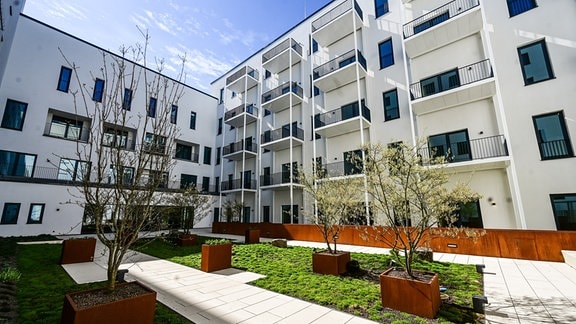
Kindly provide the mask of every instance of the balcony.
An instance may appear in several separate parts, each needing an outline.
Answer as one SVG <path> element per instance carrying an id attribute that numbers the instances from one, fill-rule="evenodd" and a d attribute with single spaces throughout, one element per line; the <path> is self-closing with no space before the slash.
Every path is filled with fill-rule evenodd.
<path id="1" fill-rule="evenodd" d="M 455 0 L 433 10 L 417 18 L 403 26 L 406 52 L 411 59 L 478 32 L 482 29 L 483 23 L 482 16 L 480 11 L 479 0 Z"/>
<path id="2" fill-rule="evenodd" d="M 246 181 L 243 180 L 245 179 L 230 179 L 232 180 L 222 181 L 220 185 L 221 192 L 226 192 L 246 190 L 250 190 L 255 191 L 257 188 L 257 184 L 255 180 L 250 179 L 246 179 Z"/>
<path id="3" fill-rule="evenodd" d="M 320 170 L 317 170 L 317 174 L 322 177 L 328 177 L 330 178 L 347 176 L 362 175 L 363 173 L 362 167 L 353 162 L 347 161 L 341 161 L 339 162 L 335 162 L 321 165 Z"/>
<path id="4" fill-rule="evenodd" d="M 429 145 L 428 147 L 420 149 L 419 153 L 429 166 L 434 158 L 444 157 L 445 162 L 462 169 L 462 171 L 502 168 L 506 167 L 508 163 L 508 159 L 500 159 L 508 156 L 508 152 L 507 143 L 504 135 L 497 135 L 464 141 L 452 142 L 434 146 Z M 482 159 L 481 163 L 477 162 Z"/>
<path id="5" fill-rule="evenodd" d="M 362 108 L 360 109 L 357 101 L 343 106 L 337 109 L 320 114 L 316 114 L 314 118 L 314 125 L 316 133 L 325 137 L 332 137 L 360 130 L 360 125 L 359 121 L 361 117 L 364 121 L 363 126 L 364 130 L 369 127 L 371 121 L 370 110 L 364 103 L 362 99 L 361 104 Z"/>
<path id="6" fill-rule="evenodd" d="M 262 95 L 262 107 L 276 113 L 285 109 L 290 108 L 290 105 L 294 106 L 301 103 L 303 98 L 303 88 L 295 82 L 290 83 L 285 83 L 267 92 Z"/>
<path id="7" fill-rule="evenodd" d="M 262 64 L 264 68 L 272 73 L 278 73 L 290 67 L 290 63 L 293 65 L 301 61 L 302 57 L 302 46 L 293 39 L 289 38 L 273 48 L 262 55 Z"/>
<path id="8" fill-rule="evenodd" d="M 231 110 L 230 110 L 225 113 L 224 118 L 225 123 L 231 125 L 235 127 L 240 127 L 244 126 L 244 118 L 246 121 L 246 125 L 247 125 L 256 121 L 258 117 L 258 109 L 252 104 L 243 104 Z"/>
<path id="9" fill-rule="evenodd" d="M 235 143 L 231 143 L 223 147 L 222 153 L 223 157 L 233 161 L 237 161 L 242 160 L 245 156 L 245 158 L 249 158 L 256 157 L 257 153 L 257 146 L 256 142 L 251 139 L 245 139 L 247 140 L 237 142 Z"/>
<path id="10" fill-rule="evenodd" d="M 415 113 L 419 115 L 492 97 L 496 91 L 492 68 L 488 59 L 460 68 L 456 69 L 423 79 L 409 86 L 412 100 L 412 106 Z"/>
<path id="11" fill-rule="evenodd" d="M 363 11 L 355 0 L 346 0 L 328 12 L 312 22 L 312 28 L 313 38 L 320 44 L 325 47 L 346 36 L 355 31 L 354 27 L 359 30 L 363 25 Z"/>
<path id="12" fill-rule="evenodd" d="M 293 147 L 302 145 L 304 140 L 304 133 L 303 129 L 297 127 L 296 124 L 293 124 L 292 129 L 292 135 L 290 129 L 290 124 L 286 124 L 280 128 L 272 130 L 265 131 L 261 137 L 262 148 L 273 150 L 281 150 L 289 148 L 291 143 Z"/>
<path id="13" fill-rule="evenodd" d="M 228 89 L 237 93 L 242 93 L 250 89 L 258 84 L 259 80 L 259 75 L 258 71 L 248 66 L 245 66 L 230 76 L 226 80 L 226 85 Z"/>
<path id="14" fill-rule="evenodd" d="M 299 185 L 299 180 L 297 174 L 292 175 L 291 172 L 279 172 L 273 174 L 260 176 L 260 185 L 262 189 L 268 189 L 285 190 L 289 189 L 290 185 Z"/>
<path id="15" fill-rule="evenodd" d="M 367 73 L 366 61 L 360 50 L 352 50 L 313 69 L 313 75 L 314 85 L 326 92 L 336 89 L 352 82 L 357 81 L 356 67 L 358 66 L 359 74 L 359 78 L 364 78 Z"/>

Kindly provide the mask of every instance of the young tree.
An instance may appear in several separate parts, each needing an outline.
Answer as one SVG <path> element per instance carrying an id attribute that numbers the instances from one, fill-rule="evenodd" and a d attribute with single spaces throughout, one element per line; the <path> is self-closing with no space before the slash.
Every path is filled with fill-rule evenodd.
<path id="1" fill-rule="evenodd" d="M 318 170 L 310 174 L 299 172 L 299 183 L 303 185 L 304 190 L 307 196 L 314 208 L 314 212 L 306 212 L 305 216 L 318 227 L 327 246 L 328 252 L 333 254 L 337 252 L 337 242 L 340 233 L 346 225 L 354 223 L 354 216 L 358 214 L 359 209 L 363 211 L 364 202 L 363 189 L 363 182 L 362 178 L 356 177 L 330 177 L 322 170 Z M 329 245 L 333 242 L 333 248 Z"/>
<path id="2" fill-rule="evenodd" d="M 170 207 L 180 214 L 181 224 L 185 234 L 190 234 L 190 230 L 199 222 L 205 218 L 210 212 L 212 204 L 209 196 L 200 194 L 195 187 L 187 187 L 183 192 L 172 194 L 168 200 Z"/>
<path id="3" fill-rule="evenodd" d="M 102 51 L 99 71 L 87 71 L 66 57 L 66 52 L 62 54 L 68 65 L 72 67 L 74 78 L 77 84 L 70 87 L 76 114 L 85 116 L 90 122 L 83 125 L 90 138 L 85 142 L 77 142 L 76 157 L 80 166 L 66 170 L 78 186 L 77 203 L 81 204 L 94 222 L 98 238 L 108 249 L 107 289 L 114 292 L 117 272 L 123 258 L 143 228 L 158 221 L 159 211 L 155 206 L 166 203 L 165 191 L 159 190 L 168 186 L 168 175 L 173 165 L 172 154 L 173 143 L 178 134 L 178 129 L 171 119 L 175 114 L 174 108 L 183 94 L 183 62 L 178 81 L 162 76 L 164 61 L 156 59 L 156 72 L 146 68 L 149 35 L 143 32 L 144 43 L 121 48 L 118 56 Z M 131 105 L 138 97 L 141 104 L 146 102 L 146 110 L 143 114 Z M 104 227 L 112 229 L 113 235 L 105 234 Z M 92 100 L 99 90 L 101 96 L 100 100 Z M 86 85 L 88 76 L 92 82 Z"/>
<path id="4" fill-rule="evenodd" d="M 227 222 L 237 222 L 241 221 L 241 219 L 244 209 L 246 206 L 244 203 L 236 200 L 228 200 L 222 205 L 223 210 L 223 214 L 226 219 Z"/>
<path id="5" fill-rule="evenodd" d="M 367 188 L 375 214 L 375 226 L 372 230 L 377 233 L 377 238 L 391 245 L 394 251 L 399 250 L 403 253 L 393 253 L 396 262 L 402 267 L 410 278 L 414 278 L 413 265 L 418 248 L 424 246 L 430 236 L 430 230 L 442 221 L 449 220 L 454 212 L 460 205 L 479 199 L 479 195 L 471 190 L 468 185 L 460 182 L 452 186 L 448 186 L 449 178 L 442 158 L 425 159 L 419 154 L 421 147 L 410 147 L 404 144 L 393 147 L 385 147 L 379 144 L 375 144 L 366 147 L 365 173 L 368 184 Z"/>

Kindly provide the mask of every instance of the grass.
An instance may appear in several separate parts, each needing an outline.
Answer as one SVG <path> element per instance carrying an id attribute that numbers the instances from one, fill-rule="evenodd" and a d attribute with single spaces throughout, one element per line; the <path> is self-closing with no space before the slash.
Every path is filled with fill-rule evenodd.
<path id="1" fill-rule="evenodd" d="M 255 244 L 251 245 L 234 245 L 232 267 L 266 275 L 266 277 L 253 282 L 254 285 L 280 293 L 292 296 L 375 320 L 389 323 L 472 322 L 480 321 L 472 309 L 472 295 L 482 295 L 481 275 L 476 273 L 475 266 L 435 262 L 417 262 L 416 268 L 435 272 L 439 274 L 440 284 L 448 289 L 445 296 L 447 301 L 443 303 L 437 319 L 432 321 L 396 311 L 385 309 L 381 306 L 379 283 L 362 278 L 329 276 L 313 274 L 311 262 L 313 250 L 309 248 L 295 247 L 284 249 L 274 247 L 269 244 Z M 141 252 L 195 268 L 200 268 L 201 250 L 200 246 L 184 247 L 177 247 L 166 241 L 155 240 L 138 248 Z M 388 256 L 357 253 L 352 253 L 352 259 L 359 261 L 361 268 L 374 273 L 383 272 L 390 260 Z M 201 243 L 206 238 L 200 238 Z"/>
<path id="2" fill-rule="evenodd" d="M 12 255 L 16 250 L 17 256 L 18 271 L 22 274 L 17 285 L 17 295 L 19 314 L 18 323 L 59 323 L 64 295 L 70 292 L 86 290 L 104 286 L 104 283 L 76 284 L 68 275 L 59 264 L 61 245 L 55 244 L 27 245 L 17 245 L 16 242 L 20 240 L 47 240 L 46 236 L 39 238 L 0 238 L 0 255 Z M 160 303 L 156 304 L 155 323 L 192 323 L 185 318 Z"/>

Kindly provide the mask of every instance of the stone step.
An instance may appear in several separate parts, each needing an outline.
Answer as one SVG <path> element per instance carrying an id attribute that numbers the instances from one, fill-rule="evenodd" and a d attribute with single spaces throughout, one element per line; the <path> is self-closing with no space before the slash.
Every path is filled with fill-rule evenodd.
<path id="1" fill-rule="evenodd" d="M 576 269 L 576 251 L 566 250 L 562 250 L 562 254 L 564 258 L 566 264 L 567 264 Z"/>

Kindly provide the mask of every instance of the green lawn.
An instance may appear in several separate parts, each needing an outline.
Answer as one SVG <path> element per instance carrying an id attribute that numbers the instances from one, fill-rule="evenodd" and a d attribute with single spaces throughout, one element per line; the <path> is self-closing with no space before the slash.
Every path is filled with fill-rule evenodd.
<path id="1" fill-rule="evenodd" d="M 448 299 L 443 304 L 437 319 L 432 321 L 383 308 L 380 303 L 379 283 L 363 278 L 342 277 L 313 274 L 311 263 L 313 249 L 296 246 L 284 249 L 274 247 L 269 244 L 258 244 L 248 245 L 238 244 L 233 247 L 233 267 L 265 275 L 265 278 L 253 282 L 254 285 L 277 292 L 331 307 L 378 321 L 396 323 L 460 322 L 472 322 L 479 321 L 471 306 L 472 295 L 482 295 L 481 275 L 475 272 L 475 266 L 435 262 L 419 262 L 416 267 L 439 273 L 440 284 L 448 289 L 444 297 Z M 155 240 L 138 248 L 141 252 L 195 268 L 200 268 L 200 246 L 186 247 L 177 247 L 164 240 Z M 369 270 L 373 278 L 379 273 L 384 271 L 390 260 L 387 256 L 356 253 L 352 253 L 352 260 L 358 260 L 362 269 Z"/>

